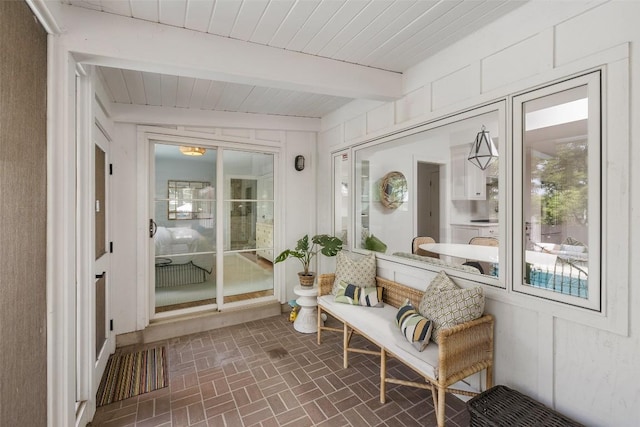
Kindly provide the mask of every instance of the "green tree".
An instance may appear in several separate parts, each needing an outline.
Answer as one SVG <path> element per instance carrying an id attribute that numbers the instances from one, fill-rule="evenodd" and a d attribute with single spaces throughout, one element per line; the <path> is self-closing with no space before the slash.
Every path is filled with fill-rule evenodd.
<path id="1" fill-rule="evenodd" d="M 540 159 L 533 171 L 532 178 L 540 182 L 541 190 L 539 194 L 542 211 L 542 223 L 547 225 L 560 224 L 575 224 L 586 225 L 588 221 L 587 213 L 588 209 L 588 148 L 586 140 L 558 144 L 555 157 Z"/>

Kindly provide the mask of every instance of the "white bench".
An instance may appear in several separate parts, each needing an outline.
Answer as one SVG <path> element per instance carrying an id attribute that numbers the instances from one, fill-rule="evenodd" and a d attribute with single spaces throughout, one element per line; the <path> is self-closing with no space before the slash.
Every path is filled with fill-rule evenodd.
<path id="1" fill-rule="evenodd" d="M 380 357 L 380 403 L 386 403 L 385 391 L 387 382 L 431 390 L 435 407 L 438 427 L 445 426 L 445 396 L 447 392 L 463 395 L 474 396 L 480 392 L 469 388 L 450 388 L 463 379 L 482 370 L 486 371 L 486 389 L 492 387 L 493 347 L 493 317 L 489 315 L 440 331 L 438 344 L 431 342 L 424 351 L 420 352 L 406 340 L 395 323 L 395 317 L 399 306 L 408 298 L 414 306 L 418 307 L 423 293 L 417 290 L 395 282 L 376 277 L 377 286 L 384 287 L 383 295 L 384 307 L 378 308 L 355 306 L 335 302 L 331 291 L 335 277 L 332 273 L 318 276 L 319 293 L 318 300 L 318 327 L 317 338 L 320 345 L 322 331 L 334 331 L 343 333 L 343 360 L 344 368 L 348 368 L 348 356 L 350 352 L 372 354 Z M 389 377 L 386 368 L 386 357 L 394 357 L 424 377 L 425 382 L 415 382 Z M 355 333 L 361 335 L 381 349 L 378 351 L 350 347 L 351 336 Z M 343 323 L 343 328 L 336 328 L 325 326 L 321 318 L 323 312 Z"/>

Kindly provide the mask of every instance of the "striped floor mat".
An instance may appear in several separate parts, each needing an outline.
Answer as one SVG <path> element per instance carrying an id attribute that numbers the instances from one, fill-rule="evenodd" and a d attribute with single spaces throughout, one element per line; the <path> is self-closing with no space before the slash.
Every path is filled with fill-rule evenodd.
<path id="1" fill-rule="evenodd" d="M 165 346 L 161 346 L 132 353 L 123 354 L 119 353 L 112 354 L 109 359 L 97 393 L 97 406 L 102 406 L 168 386 L 166 355 L 166 350 Z"/>

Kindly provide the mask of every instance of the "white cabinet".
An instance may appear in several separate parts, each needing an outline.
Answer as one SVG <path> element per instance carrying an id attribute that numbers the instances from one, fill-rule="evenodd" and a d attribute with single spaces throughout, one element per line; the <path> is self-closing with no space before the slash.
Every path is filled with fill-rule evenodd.
<path id="1" fill-rule="evenodd" d="M 464 144 L 451 147 L 451 168 L 452 190 L 452 200 L 486 200 L 486 177 L 485 172 L 468 161 L 468 155 L 471 148 L 471 144 Z"/>
<path id="2" fill-rule="evenodd" d="M 461 243 L 466 244 L 474 237 L 490 237 L 499 238 L 499 225 L 477 225 L 451 224 L 452 238 L 452 243 Z"/>
<path id="3" fill-rule="evenodd" d="M 256 225 L 256 247 L 257 249 L 256 254 L 261 257 L 273 262 L 273 224 L 268 223 L 264 223 L 258 222 Z"/>

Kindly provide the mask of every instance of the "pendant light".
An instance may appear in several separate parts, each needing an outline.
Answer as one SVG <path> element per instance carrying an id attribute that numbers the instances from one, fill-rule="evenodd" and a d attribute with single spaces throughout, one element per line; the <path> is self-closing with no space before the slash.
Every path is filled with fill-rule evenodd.
<path id="1" fill-rule="evenodd" d="M 184 146 L 180 146 L 179 149 L 182 154 L 189 156 L 201 156 L 205 154 L 206 150 L 205 148 L 200 147 Z"/>
<path id="2" fill-rule="evenodd" d="M 473 143 L 468 158 L 468 160 L 476 166 L 483 170 L 485 170 L 492 162 L 498 158 L 498 151 L 490 135 L 489 131 L 485 130 L 485 126 L 483 125 L 481 130 L 477 135 Z"/>

